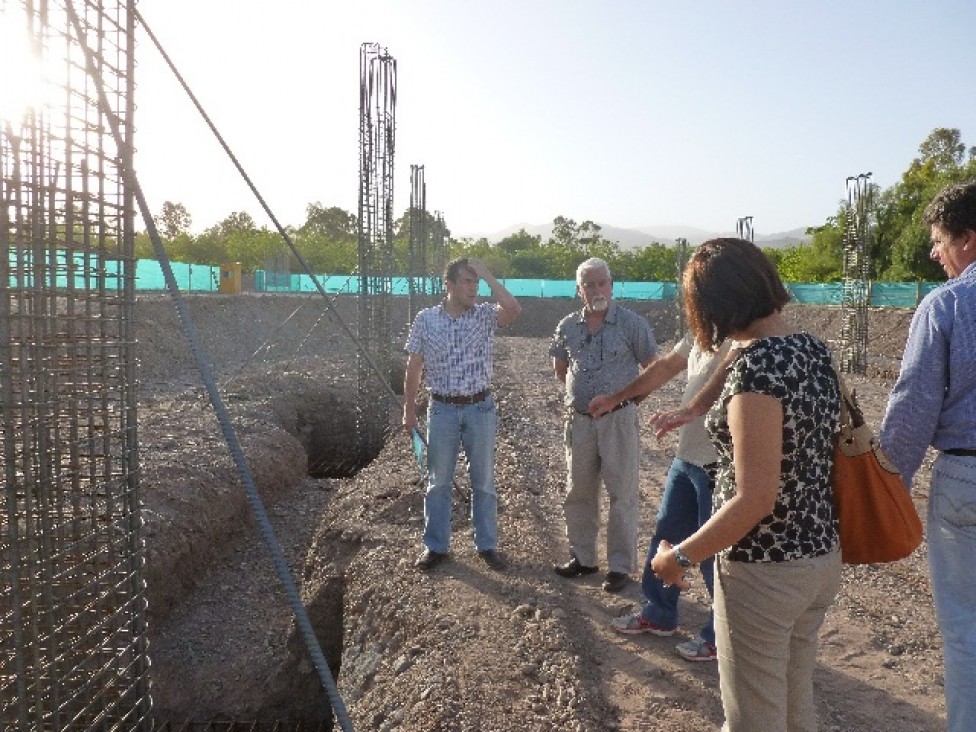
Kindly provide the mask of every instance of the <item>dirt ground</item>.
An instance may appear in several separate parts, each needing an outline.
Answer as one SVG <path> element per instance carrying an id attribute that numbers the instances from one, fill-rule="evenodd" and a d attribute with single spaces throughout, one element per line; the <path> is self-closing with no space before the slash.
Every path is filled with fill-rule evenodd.
<path id="1" fill-rule="evenodd" d="M 681 600 L 682 628 L 675 638 L 622 637 L 609 628 L 610 619 L 641 607 L 639 577 L 617 596 L 600 589 L 601 574 L 574 581 L 555 576 L 550 567 L 567 556 L 561 506 L 563 475 L 561 387 L 552 376 L 546 350 L 555 322 L 575 305 L 570 301 L 523 301 L 523 318 L 496 342 L 495 390 L 500 416 L 496 462 L 501 550 L 511 567 L 495 573 L 481 563 L 472 547 L 464 471 L 459 471 L 451 560 L 425 576 L 411 566 L 421 548 L 422 490 L 409 440 L 394 431 L 377 457 L 348 478 L 354 468 L 356 352 L 334 314 L 355 327 L 355 302 L 337 300 L 328 311 L 318 297 L 212 296 L 191 299 L 190 307 L 274 530 L 334 674 L 352 725 L 356 730 L 653 730 L 677 732 L 718 729 L 722 719 L 715 664 L 689 664 L 674 653 L 674 644 L 696 633 L 705 618 L 708 598 L 700 581 Z M 153 693 L 157 722 L 196 720 L 321 720 L 328 717 L 328 701 L 299 637 L 267 546 L 252 513 L 169 300 L 149 296 L 136 302 L 140 389 L 140 433 Z M 823 627 L 817 685 L 821 729 L 835 732 L 937 731 L 945 726 L 940 643 L 933 615 L 924 544 L 909 559 L 892 565 L 845 568 L 843 588 Z M 851 377 L 871 425 L 878 426 L 907 330 L 909 311 L 871 311 L 868 375 Z M 641 542 L 645 551 L 675 442 L 643 436 Z M 841 331 L 837 309 L 790 306 L 787 314 L 808 331 L 834 341 Z M 675 313 L 658 304 L 631 303 L 647 315 L 663 348 L 674 343 Z M 682 386 L 680 377 L 641 404 L 642 415 L 676 405 Z M 915 502 L 924 516 L 929 470 L 927 463 L 915 481 Z M 398 347 L 408 322 L 401 302 L 396 313 Z"/>

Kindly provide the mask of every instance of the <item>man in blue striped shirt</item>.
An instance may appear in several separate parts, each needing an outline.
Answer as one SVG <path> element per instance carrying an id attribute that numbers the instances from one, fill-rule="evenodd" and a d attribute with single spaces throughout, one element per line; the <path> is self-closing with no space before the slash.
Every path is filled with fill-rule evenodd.
<path id="1" fill-rule="evenodd" d="M 976 729 L 976 182 L 951 186 L 937 195 L 924 211 L 924 221 L 929 225 L 932 244 L 930 257 L 941 264 L 950 280 L 926 296 L 917 308 L 911 324 L 899 377 L 891 393 L 879 435 L 882 448 L 897 465 L 909 486 L 930 445 L 939 452 L 933 467 L 927 517 L 928 554 L 936 613 L 944 644 L 945 686 L 949 732 L 971 732 Z"/>
<path id="2" fill-rule="evenodd" d="M 497 496 L 494 481 L 494 450 L 497 416 L 491 390 L 493 340 L 496 328 L 512 323 L 522 312 L 517 301 L 480 260 L 464 258 L 449 262 L 444 275 L 447 295 L 441 304 L 418 312 L 406 342 L 408 358 L 405 376 L 403 426 L 409 432 L 417 428 L 417 400 L 422 374 L 430 391 L 427 425 L 427 462 L 428 484 L 424 502 L 425 527 L 423 539 L 425 548 L 415 565 L 426 572 L 447 558 L 451 536 L 452 490 L 458 457 L 462 445 L 467 459 L 472 495 L 472 521 L 475 547 L 482 560 L 492 569 L 503 570 L 505 565 L 497 551 Z M 485 281 L 497 303 L 477 303 L 479 278 Z"/>

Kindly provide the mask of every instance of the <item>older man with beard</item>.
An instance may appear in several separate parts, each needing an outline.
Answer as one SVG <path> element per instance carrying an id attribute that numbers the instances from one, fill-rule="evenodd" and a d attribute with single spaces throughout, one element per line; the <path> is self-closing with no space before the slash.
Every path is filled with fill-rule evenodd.
<path id="1" fill-rule="evenodd" d="M 639 448 L 638 412 L 634 400 L 622 401 L 613 411 L 599 419 L 591 418 L 587 408 L 594 396 L 617 392 L 638 375 L 640 368 L 651 363 L 658 350 L 647 319 L 612 302 L 612 278 L 606 261 L 592 257 L 579 265 L 576 276 L 578 293 L 584 304 L 583 310 L 568 315 L 558 324 L 550 350 L 556 377 L 566 385 L 565 449 L 568 469 L 564 506 L 570 561 L 553 566 L 556 574 L 571 579 L 599 571 L 596 545 L 600 520 L 600 480 L 609 495 L 609 511 L 606 535 L 608 572 L 602 588 L 608 592 L 620 592 L 637 567 Z"/>

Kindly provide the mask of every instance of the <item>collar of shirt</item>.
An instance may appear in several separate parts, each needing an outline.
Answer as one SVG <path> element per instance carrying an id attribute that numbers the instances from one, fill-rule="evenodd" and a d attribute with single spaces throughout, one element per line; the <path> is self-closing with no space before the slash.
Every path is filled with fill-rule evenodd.
<path id="1" fill-rule="evenodd" d="M 608 306 L 603 322 L 611 323 L 616 322 L 617 316 L 617 304 L 612 299 Z M 585 307 L 576 313 L 577 322 L 588 326 L 586 319 L 586 310 Z"/>
<path id="2" fill-rule="evenodd" d="M 477 309 L 477 305 L 472 305 L 464 310 L 456 316 L 452 315 L 446 306 L 447 301 L 445 297 L 442 301 L 435 306 L 435 310 L 442 315 L 453 320 L 456 320 L 472 313 Z"/>

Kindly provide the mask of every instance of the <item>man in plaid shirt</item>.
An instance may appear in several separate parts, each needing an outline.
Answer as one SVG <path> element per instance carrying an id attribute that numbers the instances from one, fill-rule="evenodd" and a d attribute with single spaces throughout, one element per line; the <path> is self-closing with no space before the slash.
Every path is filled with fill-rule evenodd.
<path id="1" fill-rule="evenodd" d="M 417 428 L 417 399 L 422 375 L 430 392 L 427 426 L 427 458 L 428 482 L 424 505 L 425 525 L 423 539 L 425 548 L 415 565 L 426 572 L 448 557 L 451 534 L 452 489 L 459 452 L 462 445 L 467 459 L 472 495 L 472 521 L 475 547 L 481 559 L 492 569 L 502 570 L 506 566 L 497 551 L 497 497 L 494 482 L 494 446 L 497 415 L 491 390 L 493 337 L 497 328 L 513 322 L 522 311 L 517 301 L 479 259 L 461 258 L 448 263 L 444 278 L 447 295 L 441 304 L 419 312 L 412 326 L 406 344 L 408 358 L 405 376 L 403 424 L 408 433 Z M 480 278 L 489 286 L 496 303 L 476 303 Z"/>

